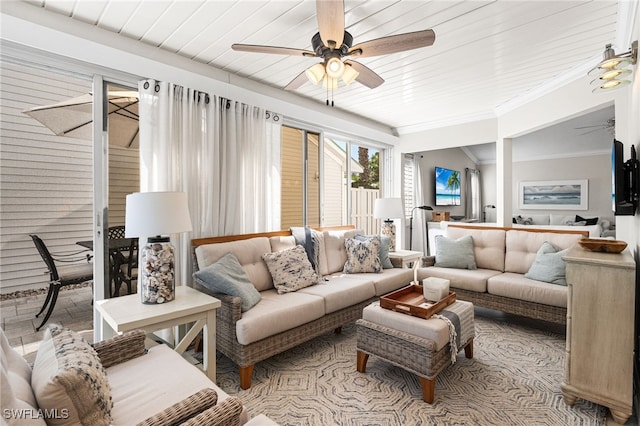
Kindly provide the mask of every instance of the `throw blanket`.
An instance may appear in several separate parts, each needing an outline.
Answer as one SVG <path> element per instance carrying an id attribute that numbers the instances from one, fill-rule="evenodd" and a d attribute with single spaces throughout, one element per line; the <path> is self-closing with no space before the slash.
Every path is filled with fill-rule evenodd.
<path id="1" fill-rule="evenodd" d="M 292 236 L 293 235 L 297 245 L 301 245 L 305 249 L 308 258 L 314 270 L 317 270 L 316 260 L 316 250 L 314 242 L 313 233 L 311 229 L 307 227 L 291 227 Z"/>
<path id="2" fill-rule="evenodd" d="M 449 326 L 450 350 L 452 363 L 455 363 L 457 354 L 461 345 L 467 342 L 476 335 L 473 324 L 473 309 L 469 310 L 462 309 L 466 305 L 455 302 L 454 303 L 438 313 L 433 315 L 432 318 L 437 318 L 443 320 Z"/>

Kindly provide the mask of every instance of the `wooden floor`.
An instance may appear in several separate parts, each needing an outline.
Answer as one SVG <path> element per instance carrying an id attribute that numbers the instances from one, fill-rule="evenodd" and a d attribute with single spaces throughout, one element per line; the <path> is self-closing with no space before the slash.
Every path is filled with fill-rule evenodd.
<path id="1" fill-rule="evenodd" d="M 41 318 L 35 318 L 35 314 L 39 311 L 47 294 L 42 294 L 4 300 L 0 301 L 0 324 L 8 338 L 11 345 L 16 350 L 29 362 L 33 362 L 40 342 L 44 333 L 44 328 L 39 332 L 34 330 L 41 323 Z M 63 288 L 60 292 L 58 300 L 48 323 L 56 323 L 80 332 L 88 341 L 93 342 L 93 322 L 92 289 L 90 285 L 85 287 L 72 289 Z M 560 334 L 566 334 L 565 326 L 521 317 L 487 309 L 475 307 L 475 315 L 484 316 L 507 323 L 515 323 Z M 628 420 L 627 425 L 638 426 L 638 420 L 636 414 Z M 609 417 L 607 425 L 612 426 L 617 424 Z"/>

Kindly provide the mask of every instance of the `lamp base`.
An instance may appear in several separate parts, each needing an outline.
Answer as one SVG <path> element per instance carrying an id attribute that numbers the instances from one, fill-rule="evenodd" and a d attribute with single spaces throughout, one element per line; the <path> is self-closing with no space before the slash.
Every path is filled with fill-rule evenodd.
<path id="1" fill-rule="evenodd" d="M 168 237 L 154 237 L 148 239 L 147 244 L 142 248 L 140 270 L 139 274 L 140 278 L 140 288 L 141 300 L 143 304 L 158 304 L 170 302 L 175 299 L 174 250 Z"/>
<path id="2" fill-rule="evenodd" d="M 389 252 L 395 252 L 396 250 L 395 246 L 396 240 L 396 231 L 395 224 L 391 221 L 383 221 L 381 228 L 381 235 L 390 237 L 390 243 Z"/>

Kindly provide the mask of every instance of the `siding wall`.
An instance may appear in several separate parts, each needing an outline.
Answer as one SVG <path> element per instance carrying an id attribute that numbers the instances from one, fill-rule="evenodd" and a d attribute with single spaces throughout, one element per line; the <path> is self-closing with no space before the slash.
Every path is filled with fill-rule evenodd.
<path id="1" fill-rule="evenodd" d="M 56 136 L 37 121 L 22 113 L 24 109 L 53 103 L 91 91 L 91 81 L 10 63 L 3 62 L 0 74 L 0 290 L 5 293 L 32 288 L 46 287 L 48 279 L 44 265 L 29 235 L 33 233 L 39 235 L 53 252 L 77 252 L 80 248 L 74 242 L 92 238 L 92 148 L 89 141 Z"/>
<path id="2" fill-rule="evenodd" d="M 37 121 L 21 112 L 27 109 L 59 102 L 91 91 L 91 81 L 3 61 L 0 71 L 0 293 L 4 294 L 16 291 L 48 286 L 48 273 L 29 235 L 38 234 L 53 253 L 72 253 L 82 249 L 75 242 L 92 238 L 93 217 L 92 146 L 90 141 L 57 136 Z M 139 190 L 139 163 L 137 150 L 110 147 L 109 154 L 109 225 L 124 225 L 125 195 Z"/>

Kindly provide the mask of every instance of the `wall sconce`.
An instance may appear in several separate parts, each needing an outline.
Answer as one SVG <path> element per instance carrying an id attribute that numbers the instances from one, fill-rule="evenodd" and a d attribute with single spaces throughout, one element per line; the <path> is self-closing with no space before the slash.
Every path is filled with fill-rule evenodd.
<path id="1" fill-rule="evenodd" d="M 590 82 L 594 86 L 593 92 L 598 92 L 616 89 L 630 84 L 630 80 L 623 79 L 632 73 L 632 71 L 624 68 L 630 65 L 634 65 L 637 63 L 638 49 L 638 42 L 637 40 L 632 43 L 631 49 L 627 52 L 617 55 L 611 45 L 607 44 L 603 55 L 603 59 L 596 67 L 589 71 L 588 75 L 597 77 Z"/>

